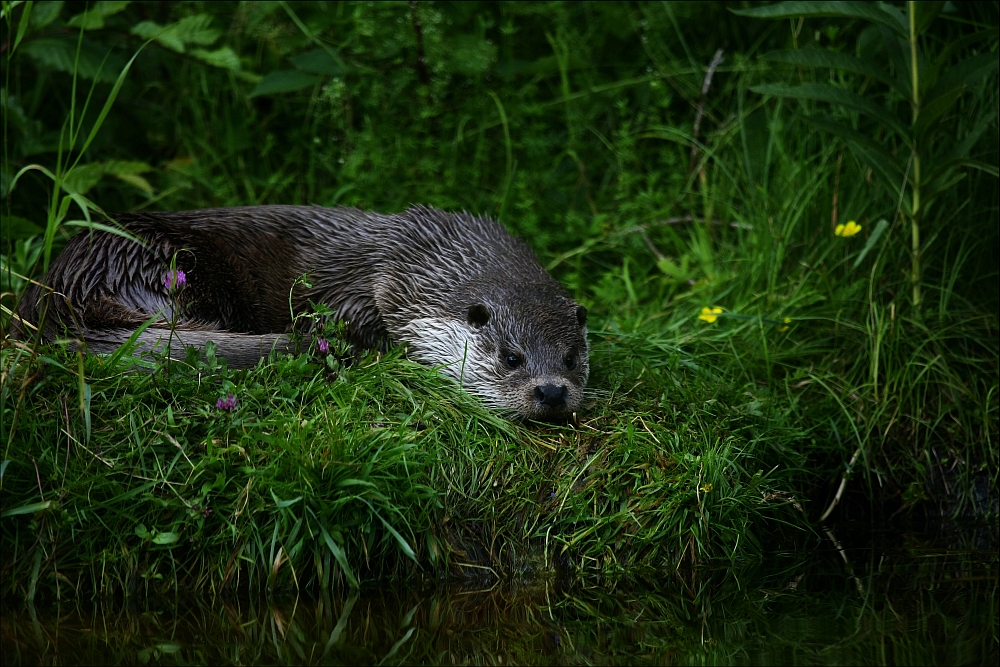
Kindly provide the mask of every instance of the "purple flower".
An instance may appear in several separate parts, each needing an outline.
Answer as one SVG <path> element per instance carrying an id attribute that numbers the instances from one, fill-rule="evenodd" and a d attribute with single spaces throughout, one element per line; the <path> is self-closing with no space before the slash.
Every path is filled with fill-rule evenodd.
<path id="1" fill-rule="evenodd" d="M 231 412 L 235 411 L 238 405 L 238 400 L 234 395 L 230 394 L 225 399 L 221 398 L 217 400 L 216 408 L 220 410 Z"/>
<path id="2" fill-rule="evenodd" d="M 168 272 L 164 279 L 165 288 L 172 289 L 170 288 L 179 289 L 186 284 L 186 273 L 182 270 Z"/>
<path id="3" fill-rule="evenodd" d="M 328 341 L 320 337 L 317 342 L 320 352 L 326 354 L 329 350 L 329 345 Z"/>

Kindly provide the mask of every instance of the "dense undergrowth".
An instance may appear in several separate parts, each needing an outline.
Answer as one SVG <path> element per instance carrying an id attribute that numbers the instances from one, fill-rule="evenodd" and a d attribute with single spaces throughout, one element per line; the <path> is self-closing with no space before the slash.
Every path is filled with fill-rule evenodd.
<path id="1" fill-rule="evenodd" d="M 888 6 L 885 15 L 754 19 L 706 4 L 162 3 L 40 3 L 4 3 L 2 463 L 3 587 L 20 595 L 122 592 L 179 587 L 316 587 L 417 571 L 511 574 L 568 568 L 621 574 L 761 553 L 764 544 L 821 518 L 919 513 L 983 517 L 997 513 L 997 11 L 995 5 Z M 104 220 L 103 212 L 266 203 L 348 205 L 393 212 L 415 202 L 492 215 L 530 242 L 550 270 L 591 312 L 591 400 L 576 426 L 523 425 L 492 415 L 437 375 L 393 353 L 342 368 L 313 352 L 233 373 L 204 358 L 133 373 L 127 356 L 101 359 L 10 337 L 9 315 L 28 277 L 39 278 L 71 233 Z M 912 55 L 932 129 L 918 123 L 905 89 Z M 809 15 L 809 6 L 788 2 L 785 13 Z M 231 394 L 239 404 L 233 412 L 216 407 Z"/>

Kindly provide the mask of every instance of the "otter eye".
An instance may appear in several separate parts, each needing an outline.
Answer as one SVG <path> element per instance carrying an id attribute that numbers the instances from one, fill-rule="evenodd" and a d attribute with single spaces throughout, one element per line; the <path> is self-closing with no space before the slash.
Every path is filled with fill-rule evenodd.
<path id="1" fill-rule="evenodd" d="M 565 367 L 569 370 L 574 370 L 577 364 L 576 356 L 572 353 L 565 356 L 564 361 Z"/>
<path id="2" fill-rule="evenodd" d="M 504 362 L 507 367 L 512 370 L 516 368 L 523 364 L 523 359 L 521 355 L 513 352 L 506 352 L 503 357 Z"/>

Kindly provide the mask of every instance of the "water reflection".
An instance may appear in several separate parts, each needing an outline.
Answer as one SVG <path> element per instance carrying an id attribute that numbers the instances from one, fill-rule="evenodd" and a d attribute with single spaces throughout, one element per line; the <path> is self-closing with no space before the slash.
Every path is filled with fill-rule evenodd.
<path id="1" fill-rule="evenodd" d="M 857 530 L 824 538 L 811 549 L 729 568 L 650 572 L 624 583 L 595 578 L 475 587 L 408 582 L 383 586 L 358 593 L 337 593 L 310 599 L 208 599 L 189 594 L 140 607 L 111 602 L 32 608 L 8 607 L 0 620 L 0 645 L 4 664 L 259 664 L 734 664 L 996 664 L 998 653 L 998 596 L 995 528 L 986 528 L 985 549 L 981 532 L 939 535 L 896 533 L 859 539 Z"/>

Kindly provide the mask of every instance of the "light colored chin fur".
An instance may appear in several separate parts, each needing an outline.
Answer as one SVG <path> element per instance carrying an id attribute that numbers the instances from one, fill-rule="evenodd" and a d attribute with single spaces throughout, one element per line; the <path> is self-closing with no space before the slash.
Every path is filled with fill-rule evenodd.
<path id="1" fill-rule="evenodd" d="M 487 374 L 487 370 L 496 366 L 496 360 L 484 356 L 474 341 L 475 329 L 459 320 L 440 318 L 417 318 L 406 323 L 400 330 L 397 342 L 405 342 L 408 347 L 408 355 L 412 358 L 430 365 L 439 366 L 442 373 L 452 378 L 468 391 L 480 397 L 487 406 L 500 409 L 514 409 L 495 388 L 496 379 Z"/>

